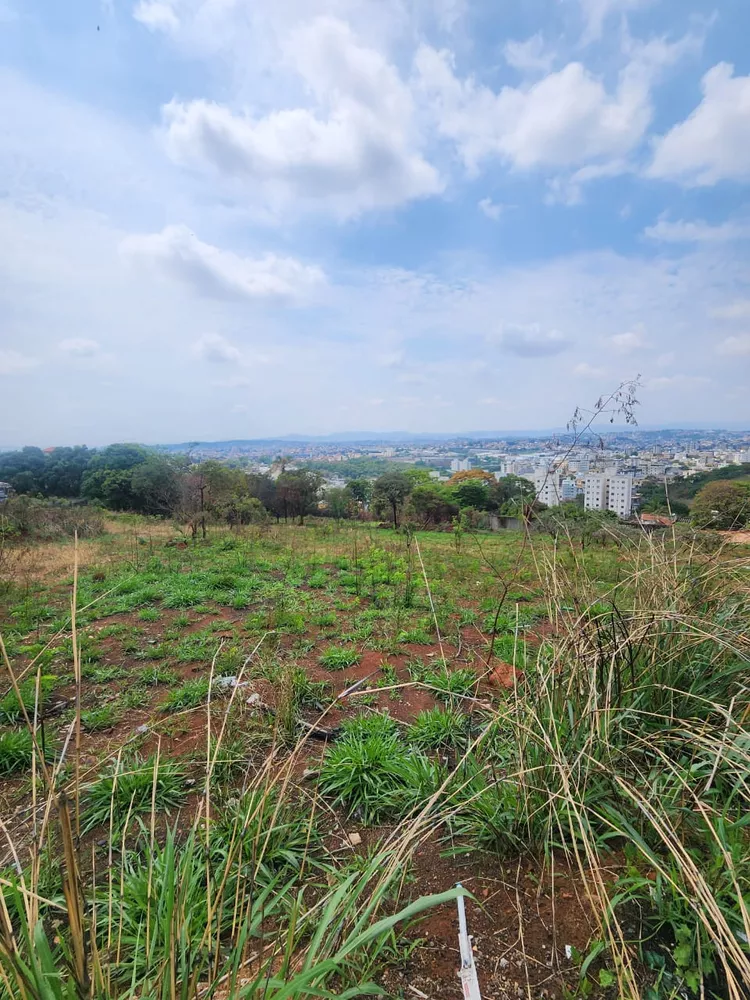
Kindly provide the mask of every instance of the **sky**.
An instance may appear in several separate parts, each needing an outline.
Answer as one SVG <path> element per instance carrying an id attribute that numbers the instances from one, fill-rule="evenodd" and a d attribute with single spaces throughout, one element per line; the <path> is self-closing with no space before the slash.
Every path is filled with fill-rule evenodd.
<path id="1" fill-rule="evenodd" d="M 131 440 L 148 443 L 356 431 L 452 432 L 555 427 L 625 379 L 641 375 L 639 420 L 650 426 L 750 426 L 750 4 L 743 0 L 195 0 L 0 0 L 0 444 L 46 446 Z"/>

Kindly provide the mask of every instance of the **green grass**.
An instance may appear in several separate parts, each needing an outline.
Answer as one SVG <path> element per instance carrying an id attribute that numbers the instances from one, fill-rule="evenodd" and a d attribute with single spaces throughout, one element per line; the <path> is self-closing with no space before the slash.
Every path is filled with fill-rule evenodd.
<path id="1" fill-rule="evenodd" d="M 176 711 L 194 708 L 204 703 L 208 696 L 210 685 L 208 677 L 199 677 L 187 681 L 179 687 L 169 692 L 168 696 L 160 706 L 161 711 L 165 712 Z"/>
<path id="2" fill-rule="evenodd" d="M 107 704 L 96 708 L 82 711 L 80 716 L 82 728 L 88 732 L 95 732 L 102 731 L 113 728 L 119 719 L 119 714 L 113 704 Z"/>
<path id="3" fill-rule="evenodd" d="M 469 717 L 454 709 L 437 707 L 423 711 L 417 716 L 409 730 L 408 738 L 412 744 L 419 748 L 432 750 L 449 749 L 457 750 L 466 747 L 468 733 Z"/>
<path id="4" fill-rule="evenodd" d="M 123 765 L 119 771 L 114 770 L 100 777 L 86 789 L 83 804 L 82 832 L 86 833 L 95 828 L 112 824 L 114 830 L 119 833 L 127 821 L 150 813 L 153 805 L 157 812 L 171 812 L 181 804 L 186 796 L 185 775 L 183 768 L 177 762 L 161 760 L 157 767 L 154 757 L 145 761 L 135 760 Z"/>
<path id="5" fill-rule="evenodd" d="M 137 677 L 141 683 L 149 686 L 153 686 L 171 684 L 176 684 L 179 680 L 179 674 L 173 669 L 165 666 L 155 665 L 142 669 Z"/>
<path id="6" fill-rule="evenodd" d="M 319 662 L 325 667 L 330 670 L 343 670 L 355 665 L 360 661 L 360 655 L 355 648 L 349 647 L 345 647 L 331 646 L 326 649 L 319 658 Z"/>
<path id="7" fill-rule="evenodd" d="M 0 699 L 0 723 L 13 724 L 20 722 L 23 718 L 25 711 L 29 719 L 33 718 L 35 706 L 37 699 L 37 689 L 36 678 L 31 677 L 22 681 L 18 686 L 18 696 L 12 688 Z M 43 709 L 48 702 L 54 688 L 57 678 L 52 675 L 44 675 L 40 678 L 39 689 L 39 708 Z"/>
<path id="8" fill-rule="evenodd" d="M 32 736 L 26 729 L 21 730 L 13 730 L 0 733 L 0 776 L 8 777 L 24 771 L 30 769 L 33 755 L 33 743 Z"/>

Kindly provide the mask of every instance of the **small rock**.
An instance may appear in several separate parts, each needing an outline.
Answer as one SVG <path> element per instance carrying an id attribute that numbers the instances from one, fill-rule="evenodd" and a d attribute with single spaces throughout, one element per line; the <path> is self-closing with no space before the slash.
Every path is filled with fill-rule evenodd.
<path id="1" fill-rule="evenodd" d="M 196 783 L 196 779 L 192 778 L 187 778 L 185 781 L 185 785 L 188 787 L 193 787 Z"/>
<path id="2" fill-rule="evenodd" d="M 253 692 L 247 700 L 246 704 L 251 707 L 260 708 L 264 705 L 260 696 L 257 692 Z"/>
<path id="3" fill-rule="evenodd" d="M 136 734 L 140 735 L 144 735 L 148 733 L 149 729 L 148 725 L 143 724 L 139 726 L 135 729 Z"/>
<path id="4" fill-rule="evenodd" d="M 237 686 L 238 681 L 236 676 L 232 675 L 233 676 L 222 676 L 214 678 L 213 686 L 219 689 L 229 689 Z"/>
<path id="5" fill-rule="evenodd" d="M 509 963 L 508 963 L 507 959 L 503 958 L 501 958 L 499 962 L 499 966 L 503 969 L 507 968 Z"/>
<path id="6" fill-rule="evenodd" d="M 356 831 L 347 834 L 349 842 L 351 846 L 357 846 L 362 843 L 362 839 L 360 834 Z"/>

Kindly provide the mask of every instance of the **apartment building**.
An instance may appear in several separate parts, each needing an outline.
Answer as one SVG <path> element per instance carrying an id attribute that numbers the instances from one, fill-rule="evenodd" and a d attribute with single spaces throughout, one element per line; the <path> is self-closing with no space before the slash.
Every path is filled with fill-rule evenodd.
<path id="1" fill-rule="evenodd" d="M 628 518 L 632 511 L 632 501 L 633 477 L 628 475 L 608 474 L 598 474 L 596 475 L 586 475 L 584 483 L 584 507 L 588 510 L 610 510 L 622 518 Z"/>
<path id="2" fill-rule="evenodd" d="M 456 459 L 451 460 L 450 468 L 452 473 L 463 471 L 468 471 L 471 467 L 470 459 Z"/>
<path id="3" fill-rule="evenodd" d="M 537 499 L 548 507 L 553 507 L 558 506 L 561 502 L 561 494 L 558 474 L 543 469 L 537 471 L 533 474 L 532 481 L 534 486 Z"/>

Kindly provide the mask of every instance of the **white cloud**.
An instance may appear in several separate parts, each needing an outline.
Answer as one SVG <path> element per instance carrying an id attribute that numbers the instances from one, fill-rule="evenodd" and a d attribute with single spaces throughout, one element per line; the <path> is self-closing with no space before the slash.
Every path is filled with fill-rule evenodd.
<path id="1" fill-rule="evenodd" d="M 34 358 L 23 354 L 15 350 L 3 350 L 0 350 L 0 375 L 11 375 L 23 372 L 37 366 L 39 362 Z"/>
<path id="2" fill-rule="evenodd" d="M 540 357 L 556 355 L 567 349 L 572 344 L 570 340 L 557 330 L 544 330 L 536 324 L 526 326 L 510 325 L 502 330 L 497 340 L 504 350 L 521 357 Z"/>
<path id="3" fill-rule="evenodd" d="M 733 357 L 743 357 L 750 356 L 750 334 L 742 334 L 728 337 L 719 344 L 718 351 L 721 355 Z"/>
<path id="4" fill-rule="evenodd" d="M 734 67 L 727 63 L 719 63 L 705 74 L 702 81 L 703 100 L 686 120 L 676 125 L 654 143 L 654 157 L 647 173 L 652 177 L 679 180 L 688 185 L 709 186 L 723 180 L 743 181 L 750 178 L 750 76 L 734 76 Z"/>
<path id="5" fill-rule="evenodd" d="M 698 376 L 681 373 L 677 373 L 670 376 L 661 376 L 648 379 L 645 384 L 646 388 L 656 390 L 681 389 L 687 389 L 702 386 L 712 382 L 711 378 L 704 376 Z"/>
<path id="6" fill-rule="evenodd" d="M 523 42 L 511 40 L 506 43 L 503 49 L 503 54 L 507 63 L 514 68 L 523 73 L 548 73 L 554 62 L 554 53 L 546 47 L 541 33 L 537 33 Z"/>
<path id="7" fill-rule="evenodd" d="M 644 6 L 654 0 L 579 0 L 582 15 L 584 19 L 585 28 L 582 42 L 586 44 L 599 40 L 602 36 L 605 23 L 610 15 L 619 12 L 625 12 Z"/>
<path id="8" fill-rule="evenodd" d="M 478 207 L 483 214 L 488 218 L 494 221 L 498 221 L 505 210 L 506 206 L 502 204 L 496 203 L 487 197 L 478 202 Z"/>
<path id="9" fill-rule="evenodd" d="M 621 73 L 616 93 L 608 94 L 603 83 L 579 62 L 571 62 L 558 72 L 551 73 L 529 87 L 503 87 L 497 94 L 471 77 L 461 80 L 455 75 L 452 56 L 423 45 L 415 57 L 421 85 L 437 114 L 437 126 L 441 134 L 454 141 L 468 169 L 474 173 L 484 159 L 495 155 L 521 171 L 541 167 L 573 167 L 593 159 L 619 157 L 629 152 L 641 139 L 651 119 L 648 75 L 640 64 L 632 63 Z"/>
<path id="10" fill-rule="evenodd" d="M 735 241 L 750 238 L 750 224 L 730 221 L 716 225 L 712 225 L 701 220 L 691 221 L 671 221 L 663 214 L 655 224 L 645 229 L 643 234 L 649 239 L 662 242 L 685 243 L 718 243 Z"/>
<path id="11" fill-rule="evenodd" d="M 713 317 L 722 319 L 731 320 L 750 318 L 750 298 L 743 300 L 736 300 L 728 305 L 715 308 L 710 313 Z"/>
<path id="12" fill-rule="evenodd" d="M 120 244 L 121 251 L 126 255 L 158 266 L 164 273 L 185 283 L 201 295 L 219 299 L 294 298 L 305 295 L 324 280 L 323 272 L 317 267 L 303 264 L 295 259 L 268 253 L 258 258 L 243 257 L 200 241 L 186 226 L 166 226 L 160 233 L 128 236 Z"/>
<path id="13" fill-rule="evenodd" d="M 296 29 L 285 43 L 287 64 L 302 78 L 318 107 L 293 107 L 258 116 L 204 100 L 185 103 L 174 100 L 163 108 L 166 150 L 175 162 L 212 168 L 227 177 L 245 183 L 248 192 L 261 190 L 267 202 L 277 209 L 302 201 L 310 207 L 328 207 L 345 217 L 371 208 L 388 207 L 441 191 L 443 185 L 434 167 L 423 157 L 411 93 L 394 68 L 378 51 L 360 44 L 346 24 L 326 16 Z"/>
<path id="14" fill-rule="evenodd" d="M 160 30 L 168 32 L 176 31 L 180 23 L 176 12 L 175 5 L 171 0 L 139 0 L 133 11 L 133 17 L 151 30 Z"/>
<path id="15" fill-rule="evenodd" d="M 633 330 L 614 335 L 610 338 L 610 342 L 613 348 L 619 353 L 624 354 L 628 354 L 648 346 L 642 330 Z"/>
<path id="16" fill-rule="evenodd" d="M 191 349 L 194 356 L 204 361 L 217 364 L 238 363 L 242 358 L 241 352 L 224 337 L 216 333 L 210 333 L 204 335 L 195 342 Z"/>
<path id="17" fill-rule="evenodd" d="M 91 358 L 97 356 L 101 349 L 100 344 L 94 340 L 83 338 L 68 338 L 60 342 L 59 349 L 63 352 L 75 358 Z"/>
<path id="18" fill-rule="evenodd" d="M 573 370 L 573 374 L 580 377 L 596 379 L 606 377 L 607 373 L 605 369 L 593 366 L 585 362 L 583 362 L 576 365 Z"/>

